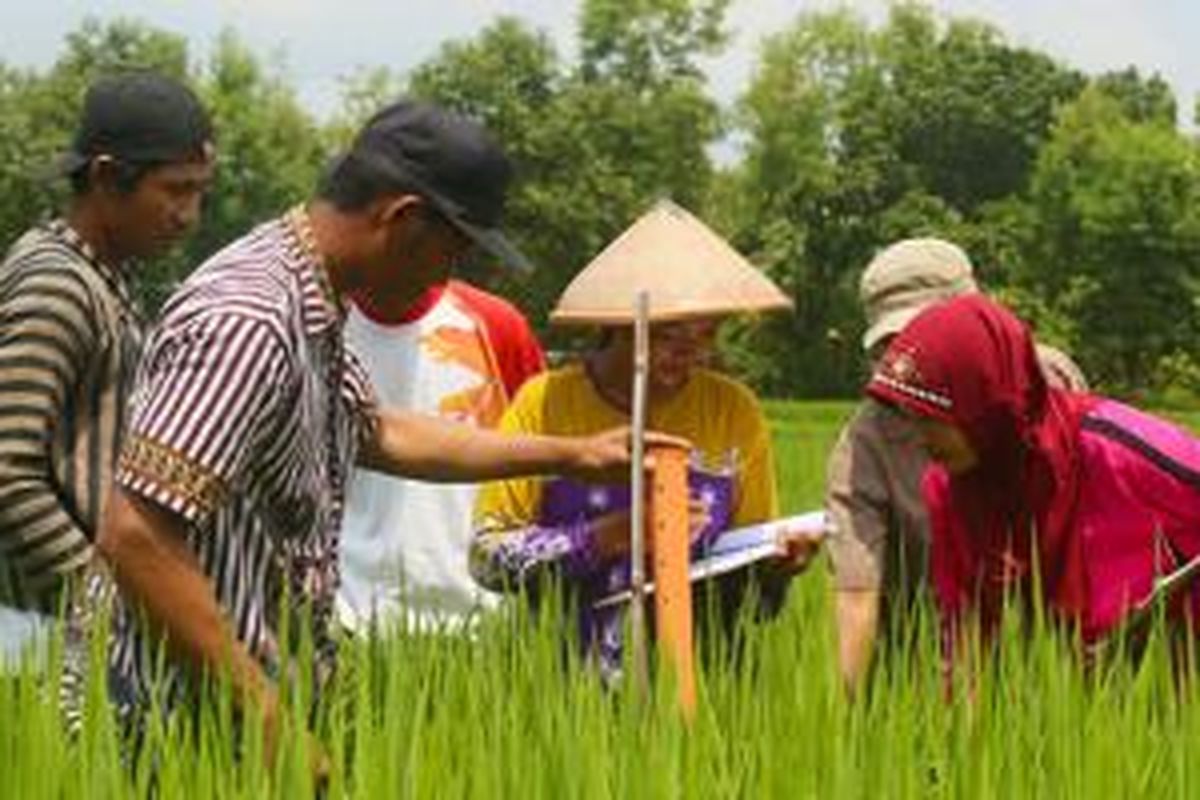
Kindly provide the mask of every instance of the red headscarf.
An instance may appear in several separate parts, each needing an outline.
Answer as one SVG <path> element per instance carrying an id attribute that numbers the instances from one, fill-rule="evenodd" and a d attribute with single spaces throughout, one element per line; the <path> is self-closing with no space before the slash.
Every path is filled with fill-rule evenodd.
<path id="1" fill-rule="evenodd" d="M 996 623 L 1006 594 L 1029 576 L 1035 546 L 1042 588 L 1052 609 L 1076 619 L 1085 606 L 1085 585 L 1080 539 L 1071 532 L 1078 491 L 1078 434 L 1081 417 L 1095 404 L 1092 397 L 1050 388 L 1043 377 L 1028 328 L 1005 308 L 981 295 L 968 295 L 933 306 L 916 318 L 892 342 L 866 389 L 872 397 L 917 415 L 935 418 L 960 428 L 975 451 L 979 462 L 969 473 L 951 476 L 938 464 L 926 472 L 924 491 L 932 525 L 931 572 L 940 609 L 951 619 L 976 602 L 985 629 Z"/>

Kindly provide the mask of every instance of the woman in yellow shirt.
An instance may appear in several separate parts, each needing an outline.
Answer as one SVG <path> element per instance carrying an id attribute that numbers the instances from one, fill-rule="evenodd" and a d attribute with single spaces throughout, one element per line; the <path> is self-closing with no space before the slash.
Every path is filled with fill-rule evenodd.
<path id="1" fill-rule="evenodd" d="M 777 518 L 778 506 L 769 431 L 757 400 L 747 387 L 704 366 L 710 358 L 720 317 L 739 309 L 729 302 L 751 305 L 755 299 L 729 297 L 727 290 L 708 303 L 691 302 L 687 315 L 671 315 L 671 306 L 683 302 L 661 283 L 673 276 L 646 261 L 679 251 L 681 261 L 696 264 L 695 276 L 721 277 L 717 266 L 731 262 L 732 250 L 697 220 L 674 206 L 660 206 L 641 220 L 594 261 L 566 291 L 555 316 L 570 319 L 578 287 L 594 280 L 618 297 L 631 298 L 638 286 L 629 286 L 630 263 L 642 267 L 631 271 L 651 293 L 651 307 L 678 319 L 656 322 L 651 327 L 647 427 L 684 438 L 692 444 L 689 473 L 693 558 L 703 554 L 723 531 Z M 619 668 L 621 617 L 616 608 L 592 609 L 593 601 L 629 586 L 629 486 L 584 484 L 565 476 L 499 481 L 484 486 L 477 501 L 471 557 L 471 572 L 483 586 L 498 591 L 532 590 L 546 577 L 557 576 L 579 597 L 582 645 L 597 655 L 606 674 Z M 606 325 L 600 345 L 576 363 L 531 379 L 517 395 L 500 423 L 500 430 L 544 434 L 580 434 L 628 423 L 633 371 L 633 335 L 630 316 L 592 309 L 576 313 L 576 320 Z M 807 564 L 814 542 L 799 536 L 790 539 L 790 557 L 758 574 L 767 578 L 758 582 L 764 609 L 778 608 L 790 576 Z M 718 598 L 724 615 L 741 604 L 747 575 L 735 575 L 721 584 Z M 767 302 L 788 302 L 756 270 L 750 274 L 776 294 L 762 290 Z M 731 267 L 754 270 L 742 261 Z M 614 263 L 626 271 L 614 277 Z"/>

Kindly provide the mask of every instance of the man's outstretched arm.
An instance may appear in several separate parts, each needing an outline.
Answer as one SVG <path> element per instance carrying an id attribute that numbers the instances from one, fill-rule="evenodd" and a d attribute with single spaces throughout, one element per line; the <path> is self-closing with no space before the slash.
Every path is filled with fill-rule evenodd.
<path id="1" fill-rule="evenodd" d="M 384 409 L 379 412 L 377 422 L 359 457 L 360 464 L 368 468 L 405 477 L 438 482 L 468 482 L 500 479 L 525 475 L 562 474 L 591 480 L 619 482 L 626 479 L 630 458 L 630 437 L 628 429 L 620 428 L 585 437 L 565 437 L 504 433 L 478 429 L 410 411 Z M 649 435 L 648 441 L 679 441 L 668 437 Z"/>

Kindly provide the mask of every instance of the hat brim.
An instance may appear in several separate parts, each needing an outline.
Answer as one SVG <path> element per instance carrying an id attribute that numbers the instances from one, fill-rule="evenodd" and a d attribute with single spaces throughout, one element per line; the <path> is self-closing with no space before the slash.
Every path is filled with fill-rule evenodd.
<path id="1" fill-rule="evenodd" d="M 446 214 L 449 221 L 485 252 L 492 256 L 508 268 L 521 273 L 528 273 L 534 270 L 534 264 L 497 228 L 479 226 L 465 221 L 452 214 Z"/>
<path id="2" fill-rule="evenodd" d="M 862 344 L 864 351 L 870 351 L 886 338 L 900 333 L 926 306 L 920 304 L 913 307 L 898 309 L 885 313 L 869 327 L 862 337 Z"/>

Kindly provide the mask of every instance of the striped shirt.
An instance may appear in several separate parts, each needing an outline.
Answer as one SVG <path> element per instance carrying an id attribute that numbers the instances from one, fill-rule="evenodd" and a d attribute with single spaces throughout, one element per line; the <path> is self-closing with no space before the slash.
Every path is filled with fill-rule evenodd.
<path id="1" fill-rule="evenodd" d="M 360 440 L 374 425 L 373 400 L 364 371 L 342 345 L 343 312 L 329 290 L 322 265 L 315 258 L 302 211 L 265 224 L 212 257 L 193 274 L 167 304 L 147 346 L 131 402 L 129 436 L 122 450 L 117 476 L 118 485 L 179 515 L 188 524 L 188 543 L 239 638 L 269 673 L 278 675 L 289 662 L 279 635 L 289 609 L 308 608 L 319 669 L 330 665 L 333 644 L 328 629 L 336 585 L 336 548 L 344 501 L 344 489 Z M 156 643 L 145 636 L 124 602 L 117 615 L 113 669 L 119 705 L 147 707 L 152 686 L 163 692 L 160 699 L 169 705 L 191 689 L 173 665 L 160 676 L 154 671 Z M 297 614 L 286 620 L 295 637 L 302 619 Z"/>
<path id="2" fill-rule="evenodd" d="M 102 262 L 78 235 L 61 220 L 30 230 L 13 245 L 0 269 L 0 603 L 33 610 L 54 611 L 66 577 L 78 574 L 91 558 L 93 537 L 101 515 L 122 429 L 122 417 L 142 340 L 142 318 L 121 271 Z"/>

